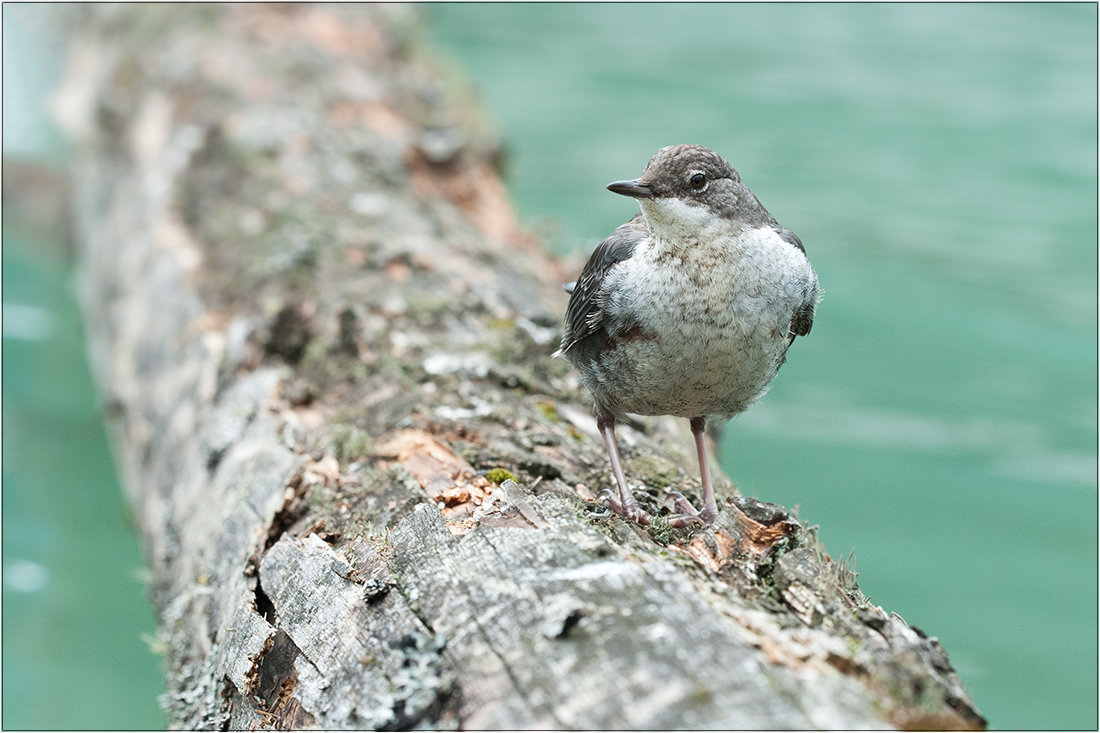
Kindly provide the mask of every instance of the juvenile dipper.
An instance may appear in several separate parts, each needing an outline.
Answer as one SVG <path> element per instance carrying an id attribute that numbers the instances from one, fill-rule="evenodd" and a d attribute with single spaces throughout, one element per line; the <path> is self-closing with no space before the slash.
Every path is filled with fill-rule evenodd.
<path id="1" fill-rule="evenodd" d="M 645 525 L 651 520 L 634 497 L 625 479 L 614 433 L 615 421 L 627 413 L 689 417 L 701 471 L 703 508 L 697 512 L 682 495 L 677 495 L 673 527 L 712 523 L 718 512 L 707 457 L 705 427 L 707 416 L 728 418 L 747 409 L 765 394 L 795 337 L 811 331 L 818 291 L 817 279 L 798 237 L 778 224 L 720 155 L 700 145 L 677 145 L 658 150 L 639 179 L 610 183 L 608 190 L 638 199 L 642 211 L 617 229 L 596 248 L 571 291 L 559 352 L 579 370 L 582 382 L 595 398 L 595 412 L 620 492 L 617 500 L 606 490 L 603 495 L 616 513 Z"/>

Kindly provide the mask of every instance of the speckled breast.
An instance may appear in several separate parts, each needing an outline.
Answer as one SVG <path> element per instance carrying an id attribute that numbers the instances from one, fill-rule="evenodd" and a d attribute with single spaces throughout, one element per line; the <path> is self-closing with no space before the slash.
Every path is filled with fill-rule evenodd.
<path id="1" fill-rule="evenodd" d="M 805 298 L 806 278 L 813 275 L 803 254 L 783 242 L 783 247 L 760 253 L 725 247 L 724 256 L 698 249 L 674 257 L 660 251 L 640 252 L 611 275 L 610 296 L 604 306 L 609 323 L 616 324 L 610 331 L 611 341 L 592 371 L 601 397 L 618 412 L 688 417 L 738 414 L 762 397 L 781 366 L 788 346 L 792 314 Z"/>

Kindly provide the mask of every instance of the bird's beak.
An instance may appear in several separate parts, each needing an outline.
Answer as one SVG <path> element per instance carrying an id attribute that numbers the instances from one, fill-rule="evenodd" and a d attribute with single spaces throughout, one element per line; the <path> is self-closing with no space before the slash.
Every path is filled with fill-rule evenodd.
<path id="1" fill-rule="evenodd" d="M 631 180 L 617 181 L 607 185 L 607 189 L 611 191 L 619 194 L 636 198 L 650 198 L 652 193 L 649 187 L 642 184 L 639 179 Z"/>

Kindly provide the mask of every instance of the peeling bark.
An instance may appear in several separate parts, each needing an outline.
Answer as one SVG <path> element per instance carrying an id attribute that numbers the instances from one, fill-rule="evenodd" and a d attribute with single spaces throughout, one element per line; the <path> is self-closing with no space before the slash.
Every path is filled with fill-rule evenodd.
<path id="1" fill-rule="evenodd" d="M 57 109 L 83 150 L 75 180 L 83 303 L 94 370 L 109 411 L 117 457 L 157 581 L 152 591 L 168 653 L 166 708 L 178 728 L 243 728 L 984 728 L 939 642 L 866 601 L 846 565 L 827 557 L 814 532 L 783 508 L 738 496 L 723 478 L 726 500 L 714 528 L 690 533 L 658 521 L 647 531 L 604 512 L 594 495 L 609 482 L 607 459 L 584 397 L 566 363 L 553 360 L 568 274 L 518 228 L 494 166 L 499 154 L 471 108 L 416 53 L 415 18 L 396 6 L 155 6 L 86 8 Z M 640 419 L 619 430 L 628 473 L 654 513 L 667 503 L 667 487 L 696 495 L 686 427 L 670 419 Z"/>

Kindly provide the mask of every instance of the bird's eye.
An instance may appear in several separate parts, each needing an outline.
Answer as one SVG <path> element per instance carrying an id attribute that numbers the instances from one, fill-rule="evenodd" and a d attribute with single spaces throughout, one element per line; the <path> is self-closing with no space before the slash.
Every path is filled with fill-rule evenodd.
<path id="1" fill-rule="evenodd" d="M 692 187 L 696 190 L 701 190 L 705 186 L 706 182 L 706 178 L 704 174 L 700 173 L 695 173 L 690 179 L 690 183 Z"/>

